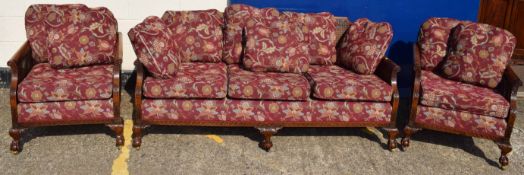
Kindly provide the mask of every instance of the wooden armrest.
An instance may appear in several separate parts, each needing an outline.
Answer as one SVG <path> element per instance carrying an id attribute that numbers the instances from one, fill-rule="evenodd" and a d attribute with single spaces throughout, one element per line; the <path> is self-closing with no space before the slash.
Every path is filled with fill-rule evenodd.
<path id="1" fill-rule="evenodd" d="M 410 114 L 409 125 L 413 125 L 415 120 L 415 116 L 417 111 L 417 107 L 419 102 L 420 91 L 421 85 L 421 74 L 420 55 L 419 48 L 417 44 L 415 44 L 417 43 L 413 44 L 413 48 L 414 68 L 414 79 L 412 92 L 411 109 Z"/>
<path id="2" fill-rule="evenodd" d="M 18 125 L 17 120 L 17 90 L 18 85 L 27 75 L 35 64 L 36 64 L 32 57 L 32 51 L 30 46 L 29 41 L 26 41 L 17 51 L 7 63 L 11 70 L 10 94 L 10 101 L 12 117 L 12 124 L 15 129 Z"/>
<path id="3" fill-rule="evenodd" d="M 115 116 L 120 116 L 120 105 L 121 97 L 120 93 L 121 89 L 121 70 L 123 51 L 122 36 L 121 32 L 117 32 L 117 43 L 114 57 L 113 58 L 113 79 L 112 83 L 113 85 L 112 92 L 114 107 L 114 112 Z"/>
<path id="4" fill-rule="evenodd" d="M 141 122 L 141 111 L 139 111 L 141 109 L 142 103 L 142 91 L 144 76 L 144 68 L 142 63 L 137 59 L 134 63 L 136 68 L 136 81 L 134 93 L 134 107 L 137 111 L 135 111 L 136 115 L 134 116 L 138 117 L 138 120 L 134 120 L 137 122 Z M 137 125 L 142 124 L 140 123 L 136 123 Z"/>
<path id="5" fill-rule="evenodd" d="M 519 87 L 523 85 L 522 81 L 519 78 L 513 70 L 511 66 L 508 65 L 503 74 L 501 81 L 496 88 L 497 92 L 499 92 L 506 100 L 510 102 L 514 99 L 516 102 L 516 98 L 517 92 Z"/>
<path id="6" fill-rule="evenodd" d="M 385 81 L 391 85 L 396 85 L 396 81 L 398 72 L 400 72 L 401 68 L 395 63 L 391 60 L 387 58 L 384 58 L 379 64 L 375 72 L 375 74 Z"/>

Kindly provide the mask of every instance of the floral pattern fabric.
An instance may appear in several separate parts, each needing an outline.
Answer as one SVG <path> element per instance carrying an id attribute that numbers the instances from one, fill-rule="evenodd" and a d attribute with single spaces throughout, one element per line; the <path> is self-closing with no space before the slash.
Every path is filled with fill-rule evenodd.
<path id="1" fill-rule="evenodd" d="M 375 75 L 361 75 L 334 65 L 326 66 L 315 65 L 310 67 L 310 71 L 307 73 L 313 85 L 313 97 L 329 100 L 354 100 L 371 101 L 386 102 L 391 101 L 393 89 L 390 85 Z"/>
<path id="2" fill-rule="evenodd" d="M 278 100 L 307 100 L 310 92 L 310 86 L 306 78 L 302 74 L 286 73 L 260 72 L 255 72 L 244 70 L 237 65 L 229 65 L 228 68 L 229 77 L 228 90 L 228 97 L 239 99 L 255 99 Z"/>
<path id="3" fill-rule="evenodd" d="M 504 138 L 505 130 L 507 125 L 505 120 L 498 118 L 470 113 L 431 107 L 422 106 L 418 106 L 417 111 L 415 122 L 419 125 L 423 125 L 424 128 L 428 128 L 444 130 L 449 131 L 461 132 L 479 135 L 490 138 Z"/>
<path id="4" fill-rule="evenodd" d="M 492 116 L 502 118 L 506 118 L 510 107 L 509 102 L 504 99 L 505 98 L 491 89 L 454 81 L 445 79 L 429 71 L 422 71 L 421 82 L 422 91 L 421 100 L 421 104 L 428 106 L 441 108 L 450 110 L 465 111 L 474 114 Z"/>
<path id="5" fill-rule="evenodd" d="M 48 13 L 45 21 L 48 27 L 46 31 L 48 40 L 47 41 L 49 52 L 49 63 L 55 68 L 64 68 L 84 66 L 96 64 L 102 64 L 111 63 L 115 53 L 117 37 L 117 22 L 112 13 L 108 9 L 103 7 L 93 8 L 70 9 L 67 5 L 63 7 L 59 7 Z"/>
<path id="6" fill-rule="evenodd" d="M 451 37 L 450 46 L 451 47 L 449 55 L 443 65 L 443 72 L 445 77 L 456 80 L 491 88 L 495 88 L 502 78 L 503 73 L 512 56 L 516 43 L 516 39 L 511 33 L 506 30 L 485 24 L 469 23 L 467 24 L 459 24 L 453 32 Z"/>
<path id="7" fill-rule="evenodd" d="M 151 77 L 147 77 L 144 82 L 143 91 L 144 96 L 150 98 L 225 98 L 227 93 L 226 89 L 227 83 L 227 69 L 225 63 L 203 63 L 190 62 L 186 63 L 182 63 L 175 77 L 168 79 L 162 79 Z"/>
<path id="8" fill-rule="evenodd" d="M 127 33 L 133 46 L 135 52 L 139 60 L 144 66 L 154 77 L 167 79 L 168 78 L 173 78 L 181 63 L 182 57 L 179 55 L 178 46 L 172 39 L 172 32 L 164 23 L 161 19 L 155 16 L 146 17 L 143 22 L 138 24 Z"/>
<path id="9" fill-rule="evenodd" d="M 178 44 L 182 58 L 182 62 L 192 61 L 195 62 L 221 62 L 222 58 L 223 42 L 222 26 L 224 26 L 224 20 L 222 15 L 218 10 L 210 9 L 211 10 L 188 11 L 166 11 L 162 17 L 162 19 L 174 34 L 171 39 Z"/>
<path id="10" fill-rule="evenodd" d="M 56 101 L 79 100 L 89 100 L 108 99 L 112 97 L 112 89 L 113 67 L 112 65 L 99 65 L 68 69 L 53 69 L 49 63 L 41 63 L 34 66 L 27 76 L 22 80 L 18 86 L 18 91 L 17 93 L 19 102 L 45 102 Z"/>
<path id="11" fill-rule="evenodd" d="M 422 69 L 427 70 L 432 70 L 443 60 L 446 55 L 448 46 L 448 41 L 451 30 L 455 27 L 460 23 L 466 21 L 460 21 L 455 19 L 449 18 L 443 18 L 433 17 L 424 22 L 420 28 L 418 39 L 418 43 L 420 55 L 421 56 L 420 61 Z"/>
<path id="12" fill-rule="evenodd" d="M 175 99 L 145 99 L 143 102 L 142 114 L 144 121 L 163 122 L 193 122 L 197 121 L 204 122 L 262 122 L 266 123 L 277 122 L 333 122 L 386 124 L 390 122 L 392 108 L 389 103 L 355 102 L 327 101 L 302 101 L 298 102 L 282 101 L 263 101 L 241 100 L 229 100 L 231 99 L 219 100 Z"/>
<path id="13" fill-rule="evenodd" d="M 342 39 L 339 51 L 340 51 L 340 62 L 343 66 L 360 74 L 372 74 L 375 70 L 383 58 L 385 54 L 393 36 L 392 26 L 386 22 L 375 23 L 365 18 L 361 18 L 352 23 L 343 39 Z"/>
<path id="14" fill-rule="evenodd" d="M 254 27 L 246 27 L 246 37 L 247 39 L 245 57 L 244 55 L 243 64 L 246 69 L 257 72 L 283 72 L 298 73 L 307 72 L 309 65 L 309 56 L 306 43 L 300 41 L 300 35 L 293 28 L 299 27 L 291 23 L 283 22 L 279 22 L 274 26 L 267 26 L 261 23 L 254 25 Z"/>
<path id="15" fill-rule="evenodd" d="M 84 10 L 88 8 L 82 4 L 66 4 L 62 5 L 46 4 L 35 4 L 30 6 L 27 10 L 25 14 L 25 23 L 26 35 L 28 39 L 32 49 L 32 55 L 33 59 L 39 63 L 47 62 L 49 57 L 49 52 L 47 44 L 48 37 L 49 27 L 46 23 L 48 16 L 49 12 L 54 11 L 58 11 L 59 9 L 80 10 L 80 9 Z"/>
<path id="16" fill-rule="evenodd" d="M 43 124 L 59 122 L 63 124 L 70 123 L 77 123 L 89 121 L 90 122 L 108 122 L 114 120 L 113 102 L 111 98 L 107 100 L 98 100 L 76 101 L 47 102 L 43 103 L 19 103 L 17 107 L 18 115 L 18 122 L 24 124 Z"/>
<path id="17" fill-rule="evenodd" d="M 281 20 L 286 21 L 293 22 L 297 22 L 301 24 L 301 30 L 304 34 L 305 39 L 308 44 L 308 49 L 310 61 L 310 64 L 321 65 L 330 65 L 336 63 L 336 43 L 337 45 L 336 30 L 337 22 L 334 16 L 330 12 L 311 13 L 283 12 L 281 15 Z"/>
<path id="18" fill-rule="evenodd" d="M 227 25 L 225 30 L 224 37 L 224 47 L 223 58 L 225 62 L 229 64 L 240 63 L 241 58 L 243 49 L 242 43 L 246 40 L 242 36 L 242 32 L 245 27 L 253 27 L 257 23 L 265 23 L 266 25 L 270 25 L 275 22 L 279 21 L 279 11 L 274 8 L 265 8 L 259 9 L 248 5 L 240 4 L 233 4 L 225 8 L 224 17 Z"/>

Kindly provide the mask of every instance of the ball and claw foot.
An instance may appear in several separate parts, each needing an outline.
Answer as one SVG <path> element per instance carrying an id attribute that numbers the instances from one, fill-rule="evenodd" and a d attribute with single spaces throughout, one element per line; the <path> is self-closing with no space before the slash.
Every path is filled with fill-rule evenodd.
<path id="1" fill-rule="evenodd" d="M 410 146 L 410 138 L 406 137 L 403 137 L 401 141 L 401 144 L 403 148 L 406 148 Z"/>
<path id="2" fill-rule="evenodd" d="M 499 162 L 501 167 L 499 167 L 503 170 L 506 170 L 508 166 L 509 162 L 509 160 L 507 156 L 503 155 L 501 155 L 499 159 Z"/>
<path id="3" fill-rule="evenodd" d="M 20 145 L 18 141 L 12 141 L 11 146 L 10 144 L 10 149 L 12 154 L 16 155 L 20 153 Z"/>
<path id="4" fill-rule="evenodd" d="M 265 140 L 261 142 L 260 142 L 259 146 L 266 151 L 269 152 L 269 151 L 273 145 L 272 142 L 273 141 L 269 141 Z"/>
<path id="5" fill-rule="evenodd" d="M 14 128 L 9 130 L 9 134 L 13 139 L 10 145 L 10 149 L 12 153 L 16 155 L 17 154 L 21 151 L 20 143 L 21 135 L 22 130 L 20 129 L 14 129 Z"/>
<path id="6" fill-rule="evenodd" d="M 398 148 L 397 144 L 398 145 L 397 141 L 393 139 L 389 139 L 387 145 L 388 143 L 388 148 L 391 152 L 395 152 L 398 151 L 397 146 Z"/>

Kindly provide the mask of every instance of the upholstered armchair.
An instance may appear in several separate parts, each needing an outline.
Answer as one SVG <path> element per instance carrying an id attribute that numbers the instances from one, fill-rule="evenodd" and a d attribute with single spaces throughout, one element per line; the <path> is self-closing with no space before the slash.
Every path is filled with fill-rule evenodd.
<path id="1" fill-rule="evenodd" d="M 32 127 L 62 125 L 97 124 L 105 124 L 116 133 L 116 145 L 120 146 L 124 144 L 123 131 L 123 121 L 120 115 L 120 75 L 122 60 L 122 43 L 121 34 L 117 32 L 116 21 L 110 11 L 105 8 L 89 8 L 83 5 L 31 5 L 26 13 L 26 27 L 28 39 L 8 62 L 11 71 L 10 98 L 12 126 L 8 133 L 13 139 L 9 149 L 15 153 L 21 152 L 21 132 Z M 50 46 L 56 43 L 60 46 Z"/>
<path id="2" fill-rule="evenodd" d="M 413 46 L 415 76 L 414 80 L 412 101 L 409 122 L 404 131 L 405 135 L 402 139 L 401 143 L 405 149 L 410 145 L 410 139 L 413 134 L 422 129 L 427 129 L 456 134 L 493 140 L 497 144 L 501 151 L 499 162 L 503 168 L 508 165 L 507 154 L 512 150 L 510 139 L 516 116 L 517 90 L 523 84 L 508 64 L 515 42 L 513 35 L 501 29 L 486 25 L 446 18 L 432 18 L 422 25 L 418 43 Z M 487 53 L 484 48 L 491 48 Z M 470 71 L 465 73 L 459 71 Z"/>

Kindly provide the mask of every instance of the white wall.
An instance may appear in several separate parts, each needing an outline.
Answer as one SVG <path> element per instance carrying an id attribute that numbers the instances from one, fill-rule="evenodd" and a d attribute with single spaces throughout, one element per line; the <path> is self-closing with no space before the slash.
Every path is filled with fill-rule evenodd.
<path id="1" fill-rule="evenodd" d="M 7 62 L 26 39 L 24 24 L 24 17 L 26 9 L 30 4 L 47 3 L 57 4 L 66 3 L 80 3 L 85 4 L 90 7 L 103 6 L 111 10 L 117 19 L 119 26 L 119 31 L 123 33 L 124 47 L 123 70 L 131 70 L 134 68 L 133 63 L 136 57 L 128 39 L 127 33 L 131 27 L 142 21 L 145 17 L 153 15 L 160 16 L 167 10 L 188 10 L 211 9 L 216 9 L 222 12 L 227 5 L 228 0 L 0 0 L 0 67 L 7 67 Z"/>

